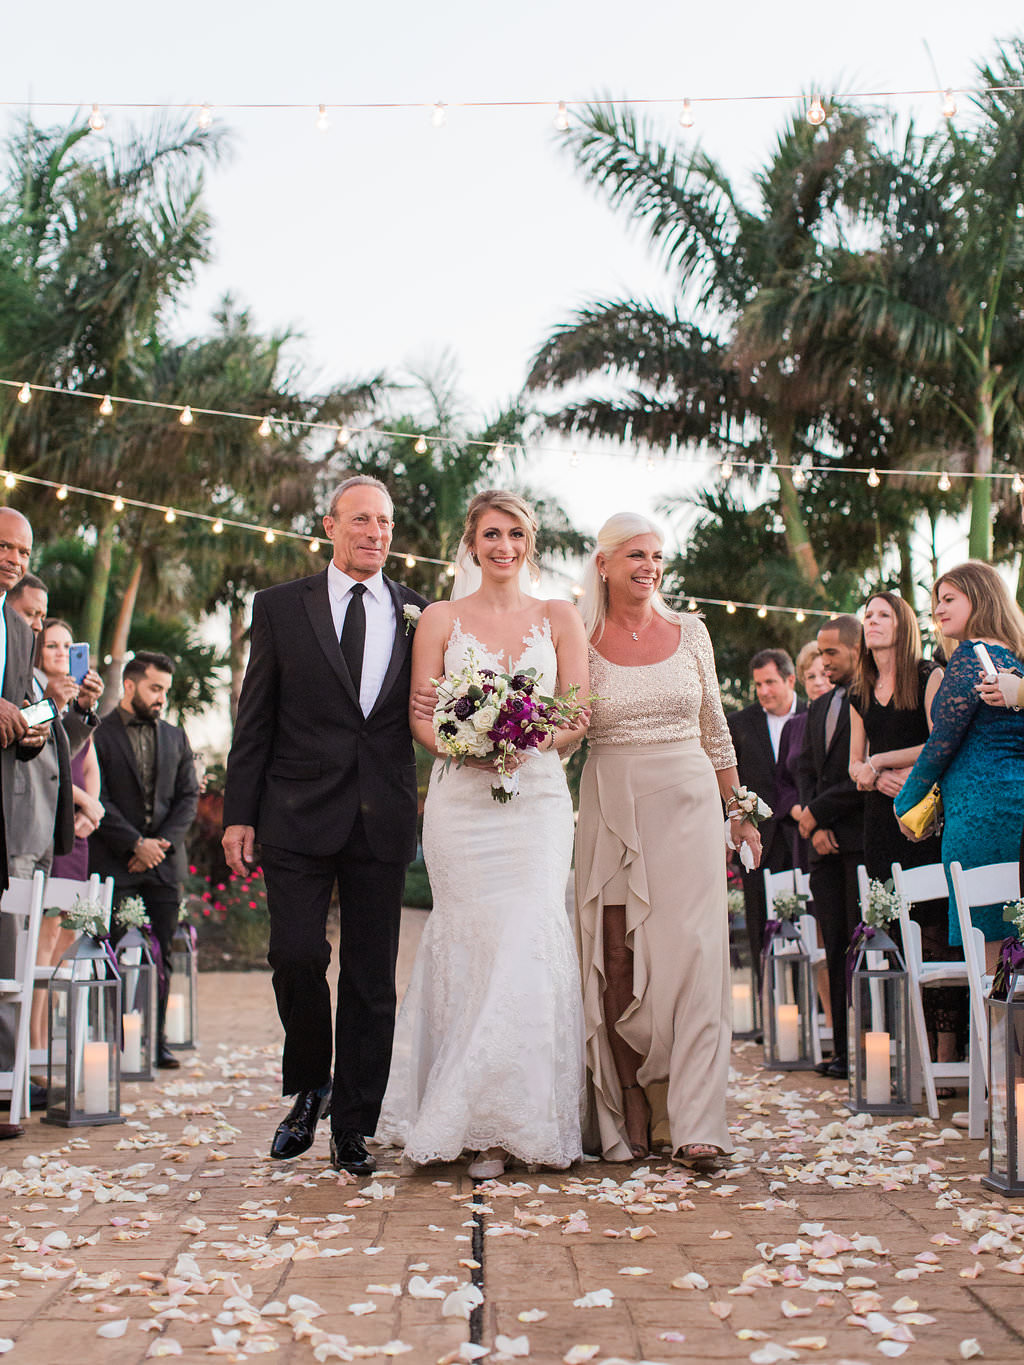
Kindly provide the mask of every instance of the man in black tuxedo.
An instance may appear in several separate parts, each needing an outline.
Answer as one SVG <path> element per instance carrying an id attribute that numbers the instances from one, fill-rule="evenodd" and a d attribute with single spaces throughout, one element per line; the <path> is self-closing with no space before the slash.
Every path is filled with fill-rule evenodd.
<path id="1" fill-rule="evenodd" d="M 173 677 L 174 662 L 162 653 L 138 652 L 123 668 L 123 693 L 118 705 L 98 724 L 93 737 L 101 774 L 102 821 L 89 839 L 90 871 L 115 880 L 114 931 L 118 936 L 117 907 L 126 898 L 137 895 L 143 900 L 161 952 L 164 968 L 158 1000 L 157 1066 L 174 1070 L 181 1065 L 166 1043 L 164 1025 L 170 978 L 171 944 L 178 921 L 181 887 L 187 868 L 185 839 L 196 814 L 198 787 L 194 758 L 184 730 L 160 718 Z"/>
<path id="2" fill-rule="evenodd" d="M 851 615 L 839 615 L 818 630 L 818 647 L 833 690 L 810 703 L 802 751 L 795 767 L 803 812 L 799 825 L 800 836 L 810 839 L 810 884 L 814 915 L 819 923 L 826 954 L 833 1025 L 833 1058 L 819 1067 L 820 1072 L 839 1079 L 847 1077 L 846 951 L 860 916 L 856 869 L 863 860 L 863 797 L 849 776 L 850 747 L 849 688 L 856 670 L 862 632 L 859 620 Z"/>
<path id="3" fill-rule="evenodd" d="M 742 711 L 731 713 L 727 718 L 737 756 L 739 782 L 757 793 L 773 810 L 773 816 L 758 826 L 763 848 L 760 866 L 753 871 L 742 870 L 746 928 L 756 978 L 760 983 L 760 962 L 766 919 L 765 871 L 778 872 L 792 867 L 792 848 L 787 826 L 792 829 L 793 823 L 788 813 L 779 811 L 776 772 L 780 736 L 789 718 L 806 705 L 795 696 L 795 667 L 788 653 L 781 649 L 765 649 L 757 653 L 750 662 L 757 700 Z"/>
<path id="4" fill-rule="evenodd" d="M 270 1155 L 281 1160 L 298 1155 L 312 1144 L 318 1119 L 331 1109 L 331 1165 L 361 1176 L 376 1169 L 363 1137 L 374 1132 L 390 1066 L 396 1000 L 395 971 L 405 866 L 415 856 L 417 796 L 415 760 L 408 720 L 412 625 L 404 610 L 425 606 L 424 598 L 382 576 L 393 530 L 393 505 L 386 487 L 376 479 L 357 475 L 336 488 L 323 523 L 334 552 L 325 572 L 260 591 L 254 599 L 250 651 L 227 769 L 223 844 L 228 865 L 239 875 L 253 864 L 258 839 L 270 914 L 269 962 L 284 1033 L 282 1092 L 297 1099 L 275 1134 Z M 326 918 L 335 883 L 340 893 L 341 934 L 337 1010 L 332 1043 Z"/>

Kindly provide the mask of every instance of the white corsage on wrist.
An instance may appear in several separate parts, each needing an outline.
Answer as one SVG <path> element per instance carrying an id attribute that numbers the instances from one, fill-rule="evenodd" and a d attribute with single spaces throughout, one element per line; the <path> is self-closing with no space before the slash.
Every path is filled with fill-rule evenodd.
<path id="1" fill-rule="evenodd" d="M 405 633 L 407 636 L 414 631 L 419 621 L 423 609 L 413 604 L 406 604 L 403 608 L 403 620 L 405 628 Z"/>
<path id="2" fill-rule="evenodd" d="M 744 786 L 732 786 L 733 795 L 726 803 L 726 809 L 730 819 L 740 821 L 750 821 L 755 827 L 762 821 L 772 817 L 773 810 L 754 792 Z"/>

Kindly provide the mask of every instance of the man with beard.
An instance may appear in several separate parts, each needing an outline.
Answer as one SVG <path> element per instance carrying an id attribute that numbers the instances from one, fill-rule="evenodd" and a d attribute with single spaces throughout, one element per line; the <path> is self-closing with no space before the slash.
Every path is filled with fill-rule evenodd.
<path id="1" fill-rule="evenodd" d="M 117 906 L 130 895 L 143 899 L 164 961 L 158 1003 L 157 1066 L 176 1069 L 180 1064 L 166 1044 L 164 1026 L 170 975 L 170 953 L 186 866 L 185 839 L 196 812 L 198 788 L 194 758 L 184 731 L 160 718 L 172 680 L 174 663 L 163 654 L 138 652 L 123 669 L 123 694 L 117 707 L 103 719 L 94 734 L 102 781 L 100 799 L 106 813 L 90 841 L 90 871 L 115 880 L 113 937 L 115 942 L 124 931 L 117 921 Z"/>

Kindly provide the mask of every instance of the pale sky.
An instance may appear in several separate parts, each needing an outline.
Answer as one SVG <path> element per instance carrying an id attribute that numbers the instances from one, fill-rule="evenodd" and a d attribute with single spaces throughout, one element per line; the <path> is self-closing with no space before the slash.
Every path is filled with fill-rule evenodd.
<path id="1" fill-rule="evenodd" d="M 6 3 L 2 17 L 0 100 L 23 107 L 31 98 L 39 123 L 67 120 L 73 110 L 40 106 L 208 101 L 237 134 L 234 159 L 210 174 L 208 203 L 215 220 L 215 261 L 205 269 L 179 326 L 201 332 L 219 295 L 229 289 L 265 328 L 290 326 L 304 337 L 297 349 L 312 386 L 427 363 L 449 348 L 461 365 L 466 402 L 479 413 L 491 414 L 520 388 L 529 357 L 553 326 L 592 297 L 665 295 L 665 278 L 639 235 L 575 177 L 551 124 L 558 99 L 581 102 L 600 94 L 667 101 L 652 111 L 672 135 L 683 96 L 695 101 L 696 133 L 736 180 L 760 164 L 791 105 L 784 101 L 700 105 L 701 96 L 795 94 L 811 90 L 906 90 L 971 84 L 975 61 L 992 57 L 995 39 L 1022 29 L 1019 0 L 866 0 L 842 6 L 736 0 L 728 6 L 651 0 L 631 7 L 611 0 L 516 0 L 503 5 L 472 0 L 378 0 L 373 4 L 211 0 L 167 6 L 119 0 L 93 5 L 54 0 L 44 8 Z M 591 531 L 623 504 L 650 511 L 661 496 L 690 487 L 698 471 L 588 452 L 581 442 L 582 465 L 573 471 L 565 453 L 538 456 L 528 478 L 558 493 L 581 529 Z M 451 105 L 445 127 L 434 129 L 427 109 L 329 112 L 329 132 L 314 127 L 319 102 L 435 102 Z M 935 97 L 891 102 L 929 126 L 939 119 Z M 458 109 L 460 101 L 546 100 L 542 108 Z M 114 136 L 147 114 L 105 110 Z M 298 111 L 224 110 L 226 104 L 302 103 Z"/>

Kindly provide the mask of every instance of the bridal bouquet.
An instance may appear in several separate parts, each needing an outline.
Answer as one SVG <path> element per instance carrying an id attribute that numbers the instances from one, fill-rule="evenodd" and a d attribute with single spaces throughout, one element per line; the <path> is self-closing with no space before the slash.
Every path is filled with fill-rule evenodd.
<path id="1" fill-rule="evenodd" d="M 503 803 L 509 802 L 518 791 L 518 773 L 508 771 L 508 761 L 514 753 L 536 748 L 546 736 L 567 725 L 576 724 L 584 708 L 577 698 L 578 686 L 561 697 L 543 696 L 535 669 L 527 669 L 512 675 L 474 666 L 472 659 L 468 668 L 445 679 L 432 680 L 438 691 L 433 718 L 433 730 L 438 746 L 446 755 L 446 770 L 453 758 L 459 766 L 467 758 L 496 759 L 495 768 L 500 782 L 491 789 L 494 800 Z"/>

